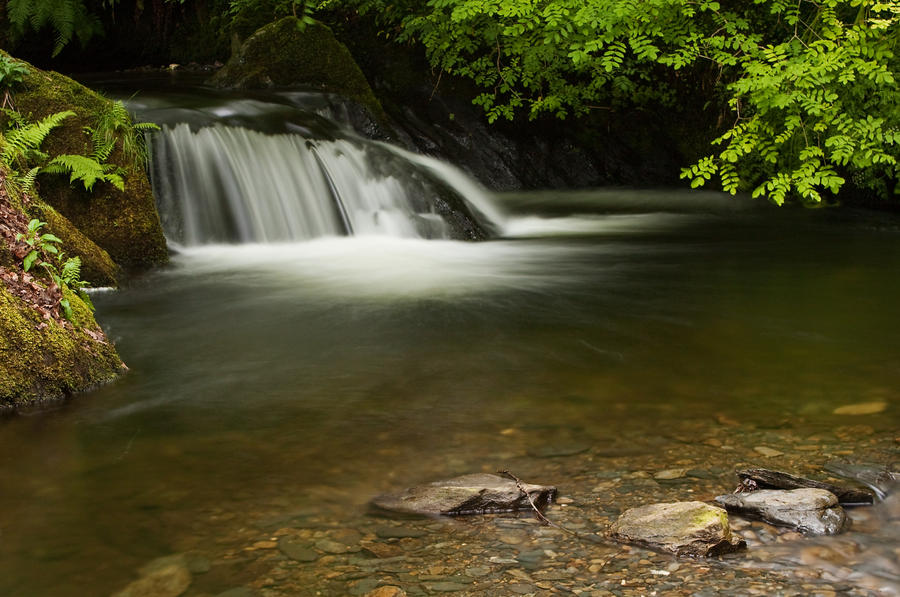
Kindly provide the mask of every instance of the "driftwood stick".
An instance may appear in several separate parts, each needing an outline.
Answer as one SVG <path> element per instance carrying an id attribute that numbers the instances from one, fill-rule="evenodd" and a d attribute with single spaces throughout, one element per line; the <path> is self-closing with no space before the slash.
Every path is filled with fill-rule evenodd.
<path id="1" fill-rule="evenodd" d="M 518 489 L 526 498 L 535 512 L 538 518 L 543 524 L 551 526 L 572 535 L 578 539 L 595 543 L 604 544 L 609 543 L 602 539 L 593 535 L 587 535 L 571 530 L 552 521 L 545 516 L 540 510 L 524 487 L 524 483 L 516 476 L 507 470 L 501 470 L 497 473 L 507 477 L 514 481 Z"/>
<path id="2" fill-rule="evenodd" d="M 539 520 L 544 524 L 567 530 L 560 527 L 548 519 L 540 510 L 529 493 L 524 487 L 523 482 L 517 477 L 507 470 L 502 470 L 497 473 L 506 476 L 515 482 L 518 489 L 529 502 L 532 508 L 535 512 Z"/>

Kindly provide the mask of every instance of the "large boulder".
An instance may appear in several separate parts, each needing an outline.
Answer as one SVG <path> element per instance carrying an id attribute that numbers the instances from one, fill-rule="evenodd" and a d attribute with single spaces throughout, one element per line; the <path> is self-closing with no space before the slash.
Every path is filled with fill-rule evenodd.
<path id="1" fill-rule="evenodd" d="M 41 313 L 21 297 L 17 296 L 7 284 L 7 277 L 19 275 L 0 267 L 0 366 L 0 413 L 63 398 L 113 380 L 125 368 L 111 343 L 106 339 L 86 305 L 73 293 L 65 294 L 75 313 L 75 324 L 43 317 Z"/>
<path id="2" fill-rule="evenodd" d="M 699 502 L 658 503 L 630 509 L 624 512 L 610 528 L 609 535 L 614 540 L 629 543 L 634 543 L 681 556 L 714 556 L 744 548 L 745 542 L 732 533 L 725 510 Z"/>
<path id="3" fill-rule="evenodd" d="M 167 250 L 154 199 L 144 163 L 123 153 L 120 142 L 107 161 L 118 166 L 124 171 L 124 192 L 105 182 L 97 182 L 90 193 L 79 186 L 70 185 L 66 177 L 46 175 L 39 176 L 39 195 L 94 244 L 104 250 L 117 265 L 128 267 L 149 267 L 167 261 Z M 29 73 L 15 92 L 15 107 L 32 122 L 61 111 L 73 111 L 76 116 L 68 118 L 46 138 L 41 149 L 51 155 L 72 154 L 90 155 L 93 150 L 90 135 L 85 134 L 85 127 L 97 127 L 99 115 L 110 109 L 112 101 L 59 73 L 40 70 L 28 64 Z M 95 261 L 90 251 L 80 252 L 79 246 L 84 244 L 76 241 L 65 246 L 68 252 L 81 256 L 88 274 L 108 270 L 108 266 Z M 108 273 L 90 280 L 96 284 L 109 284 Z M 63 238 L 68 232 L 60 226 L 53 226 L 55 234 Z"/>
<path id="4" fill-rule="evenodd" d="M 306 24 L 294 17 L 287 17 L 259 29 L 240 46 L 226 65 L 209 80 L 214 86 L 244 89 L 305 86 L 336 94 L 352 100 L 367 108 L 376 119 L 384 119 L 384 112 L 368 83 L 346 46 L 337 40 L 329 28 L 319 23 Z"/>
<path id="5" fill-rule="evenodd" d="M 27 234 L 28 220 L 17 197 L 10 197 L 6 191 L 7 173 L 0 163 L 0 413 L 59 399 L 110 381 L 125 369 L 112 344 L 104 335 L 87 304 L 74 292 L 53 283 L 39 265 L 26 273 L 23 268 L 23 260 L 30 248 L 16 237 Z M 68 320 L 63 317 L 62 301 L 68 301 L 71 311 Z"/>

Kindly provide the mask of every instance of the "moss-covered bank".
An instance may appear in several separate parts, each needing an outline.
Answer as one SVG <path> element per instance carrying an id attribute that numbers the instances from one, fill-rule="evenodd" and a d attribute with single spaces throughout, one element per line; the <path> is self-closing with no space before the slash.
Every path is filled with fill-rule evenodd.
<path id="1" fill-rule="evenodd" d="M 41 268 L 36 268 L 27 273 L 23 271 L 21 253 L 17 253 L 17 234 L 25 234 L 28 218 L 22 210 L 22 201 L 5 193 L 7 173 L 0 167 L 0 413 L 53 401 L 110 381 L 125 369 L 111 342 L 107 340 L 88 307 L 77 294 L 65 287 L 59 288 Z M 71 322 L 61 316 L 60 300 L 67 300 L 72 310 Z M 52 208 L 46 208 L 46 213 L 52 213 Z"/>
<path id="2" fill-rule="evenodd" d="M 63 324 L 51 318 L 46 320 L 0 283 L 0 413 L 60 399 L 113 380 L 124 368 L 112 344 L 103 338 L 100 329 L 89 310 L 79 298 L 69 291 L 65 295 L 74 309 L 78 327 Z"/>
<path id="3" fill-rule="evenodd" d="M 346 46 L 337 40 L 329 27 L 318 23 L 301 27 L 301 21 L 294 17 L 287 17 L 263 27 L 251 35 L 240 47 L 225 66 L 213 76 L 210 82 L 216 86 L 243 89 L 295 86 L 305 85 L 343 96 L 356 102 L 367 108 L 377 120 L 385 120 L 384 111 L 365 78 Z"/>
<path id="4" fill-rule="evenodd" d="M 167 261 L 166 245 L 145 167 L 123 153 L 119 143 L 107 161 L 123 168 L 125 187 L 123 192 L 107 183 L 97 183 L 92 192 L 70 185 L 64 176 L 40 176 L 40 196 L 80 232 L 81 236 L 72 233 L 66 223 L 46 211 L 42 214 L 60 237 L 67 241 L 70 252 L 81 256 L 94 284 L 106 284 L 115 279 L 114 272 L 110 272 L 108 257 L 120 267 L 149 267 Z M 42 71 L 28 64 L 30 72 L 15 93 L 15 107 L 32 121 L 61 111 L 72 110 L 76 115 L 65 120 L 44 142 L 42 149 L 51 155 L 64 154 L 90 154 L 93 148 L 85 127 L 96 127 L 99 114 L 110 108 L 112 101 L 56 72 Z M 108 254 L 104 258 L 92 245 L 96 245 Z"/>

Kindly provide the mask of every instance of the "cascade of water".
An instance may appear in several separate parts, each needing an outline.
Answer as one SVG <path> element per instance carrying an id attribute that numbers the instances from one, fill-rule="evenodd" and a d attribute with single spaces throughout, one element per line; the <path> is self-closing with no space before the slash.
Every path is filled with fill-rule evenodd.
<path id="1" fill-rule="evenodd" d="M 450 166 L 381 144 L 349 139 L 309 140 L 297 134 L 269 134 L 220 124 L 194 129 L 185 123 L 166 127 L 154 137 L 152 178 L 168 237 L 189 247 L 212 243 L 271 243 L 350 234 L 448 239 L 454 237 L 454 230 L 442 216 L 433 199 L 450 188 L 489 227 L 497 228 L 502 216 L 476 184 Z"/>

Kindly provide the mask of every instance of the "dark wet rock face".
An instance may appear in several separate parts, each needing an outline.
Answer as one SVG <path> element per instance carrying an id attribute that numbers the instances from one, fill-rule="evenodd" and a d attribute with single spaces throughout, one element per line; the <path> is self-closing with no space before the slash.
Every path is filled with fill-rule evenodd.
<path id="1" fill-rule="evenodd" d="M 555 498 L 557 491 L 555 487 L 522 483 L 522 487 L 528 495 L 524 494 L 513 480 L 494 474 L 472 474 L 409 488 L 401 492 L 379 496 L 372 501 L 373 505 L 384 510 L 401 513 L 428 515 L 464 515 L 515 511 L 532 509 L 529 497 L 538 508 L 543 508 Z"/>
<path id="2" fill-rule="evenodd" d="M 835 495 L 841 504 L 851 505 L 872 504 L 874 500 L 873 492 L 857 487 L 842 486 L 800 477 L 779 471 L 760 468 L 737 470 L 737 474 L 743 483 L 752 482 L 754 486 L 763 489 L 786 489 L 815 488 L 827 491 Z"/>
<path id="3" fill-rule="evenodd" d="M 653 504 L 631 509 L 623 513 L 610 529 L 609 536 L 616 541 L 638 544 L 682 556 L 714 556 L 738 550 L 745 546 L 744 541 L 732 534 L 728 521 L 727 513 L 722 509 L 699 502 L 674 502 Z"/>
<path id="4" fill-rule="evenodd" d="M 383 119 L 383 110 L 362 73 L 345 46 L 336 39 L 329 28 L 320 24 L 301 26 L 301 22 L 295 17 L 286 17 L 260 29 L 247 39 L 227 64 L 211 78 L 210 83 L 219 87 L 247 89 L 294 86 L 308 86 L 339 94 L 366 107 L 376 119 Z"/>
<path id="5" fill-rule="evenodd" d="M 759 518 L 776 525 L 792 527 L 804 533 L 821 535 L 838 533 L 844 528 L 846 521 L 846 514 L 839 504 L 836 495 L 822 489 L 812 488 L 790 490 L 762 490 L 741 494 L 724 495 L 717 497 L 716 501 L 732 512 Z"/>

